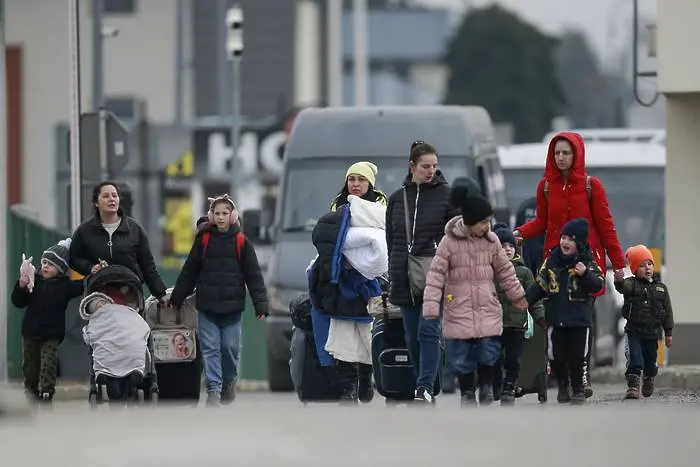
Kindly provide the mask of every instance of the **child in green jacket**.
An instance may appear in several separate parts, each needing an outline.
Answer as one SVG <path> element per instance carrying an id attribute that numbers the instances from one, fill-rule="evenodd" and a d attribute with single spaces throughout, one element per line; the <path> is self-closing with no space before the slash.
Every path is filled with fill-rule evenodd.
<path id="1" fill-rule="evenodd" d="M 501 336 L 501 340 L 503 355 L 495 370 L 494 381 L 494 394 L 501 394 L 501 405 L 509 405 L 514 403 L 525 339 L 525 333 L 528 329 L 528 322 L 527 315 L 514 307 L 496 283 L 496 288 L 499 300 L 503 309 L 503 332 Z M 533 274 L 516 251 L 516 242 L 512 232 L 507 226 L 496 224 L 493 231 L 498 237 L 505 252 L 515 268 L 516 275 L 522 286 L 526 290 L 535 283 Z M 537 324 L 546 330 L 544 306 L 542 302 L 538 302 L 528 310 Z"/>

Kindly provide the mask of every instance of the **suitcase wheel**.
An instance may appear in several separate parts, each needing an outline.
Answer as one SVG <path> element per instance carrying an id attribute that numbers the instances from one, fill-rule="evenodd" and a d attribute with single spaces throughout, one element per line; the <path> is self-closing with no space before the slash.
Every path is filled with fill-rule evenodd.
<path id="1" fill-rule="evenodd" d="M 541 403 L 546 403 L 548 398 L 548 378 L 546 373 L 541 375 L 538 382 L 538 401 Z"/>

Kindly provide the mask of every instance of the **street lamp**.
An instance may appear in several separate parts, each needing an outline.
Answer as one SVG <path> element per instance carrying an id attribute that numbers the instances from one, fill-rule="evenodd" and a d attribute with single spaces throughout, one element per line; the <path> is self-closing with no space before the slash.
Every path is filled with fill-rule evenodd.
<path id="1" fill-rule="evenodd" d="M 227 59 L 231 62 L 232 68 L 232 84 L 233 88 L 232 97 L 232 119 L 230 139 L 231 143 L 232 157 L 230 167 L 233 186 L 232 195 L 238 187 L 236 172 L 239 164 L 237 162 L 237 150 L 239 145 L 241 110 L 241 71 L 240 66 L 244 50 L 243 33 L 243 21 L 244 19 L 242 7 L 235 5 L 226 12 L 225 22 L 227 30 L 226 51 Z"/>

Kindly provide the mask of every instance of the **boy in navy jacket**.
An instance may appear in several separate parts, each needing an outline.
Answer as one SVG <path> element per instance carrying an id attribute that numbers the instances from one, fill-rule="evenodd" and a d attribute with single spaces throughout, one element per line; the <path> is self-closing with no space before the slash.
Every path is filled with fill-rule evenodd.
<path id="1" fill-rule="evenodd" d="M 554 248 L 539 270 L 535 284 L 528 289 L 527 294 L 528 303 L 532 305 L 544 298 L 545 316 L 548 327 L 548 352 L 551 366 L 559 384 L 558 403 L 570 402 L 580 404 L 585 403 L 585 369 L 589 338 L 592 324 L 593 295 L 601 290 L 604 284 L 604 278 L 601 270 L 595 261 L 588 245 L 589 226 L 586 219 L 578 218 L 568 222 L 561 231 L 560 245 Z"/>

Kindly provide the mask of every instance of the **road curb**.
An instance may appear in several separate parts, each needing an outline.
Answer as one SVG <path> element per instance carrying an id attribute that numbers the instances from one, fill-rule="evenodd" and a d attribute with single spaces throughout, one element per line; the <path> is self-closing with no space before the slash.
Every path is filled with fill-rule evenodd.
<path id="1" fill-rule="evenodd" d="M 655 383 L 656 387 L 695 391 L 700 391 L 700 366 L 678 366 L 660 367 Z M 625 370 L 620 368 L 603 367 L 595 369 L 591 371 L 591 382 L 601 384 L 625 384 Z"/>
<path id="2" fill-rule="evenodd" d="M 54 400 L 58 402 L 61 401 L 70 401 L 83 399 L 87 400 L 89 391 L 89 383 L 72 381 L 68 382 L 63 382 L 59 381 L 57 385 Z M 246 380 L 242 380 L 238 382 L 236 387 L 238 392 L 257 392 L 268 391 L 268 385 L 267 381 Z M 20 389 L 23 385 L 18 382 L 13 382 L 12 386 Z"/>

